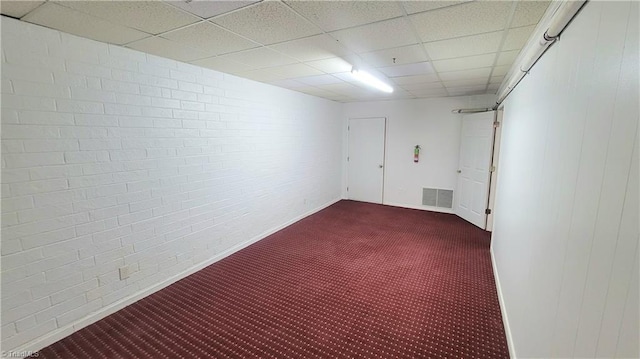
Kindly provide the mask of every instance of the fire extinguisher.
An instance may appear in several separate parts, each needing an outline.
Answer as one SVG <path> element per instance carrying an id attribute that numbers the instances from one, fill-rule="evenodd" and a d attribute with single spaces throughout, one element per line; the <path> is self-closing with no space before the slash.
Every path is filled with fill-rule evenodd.
<path id="1" fill-rule="evenodd" d="M 420 146 L 418 145 L 416 145 L 414 151 L 414 162 L 417 163 L 419 162 L 419 158 Z"/>

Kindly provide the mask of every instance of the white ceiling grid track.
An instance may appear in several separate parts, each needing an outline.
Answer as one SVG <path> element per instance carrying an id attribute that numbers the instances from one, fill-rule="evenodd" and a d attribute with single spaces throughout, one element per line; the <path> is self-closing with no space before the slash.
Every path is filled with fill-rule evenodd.
<path id="1" fill-rule="evenodd" d="M 265 1 L 4 1 L 0 2 L 0 12 L 4 15 L 69 33 L 138 50 L 341 102 L 393 99 L 403 99 L 496 93 L 505 76 L 549 5 L 549 1 Z M 364 87 L 349 73 L 353 64 L 383 78 L 396 89 L 390 94 Z"/>

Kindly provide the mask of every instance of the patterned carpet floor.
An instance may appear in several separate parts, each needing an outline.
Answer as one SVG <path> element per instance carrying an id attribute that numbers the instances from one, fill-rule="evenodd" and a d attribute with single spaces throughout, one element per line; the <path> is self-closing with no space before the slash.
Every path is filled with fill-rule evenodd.
<path id="1" fill-rule="evenodd" d="M 490 235 L 453 215 L 390 207 L 351 201 L 341 201 L 276 233 L 43 349 L 38 354 L 38 358 L 349 358 L 509 358 L 489 253 Z"/>

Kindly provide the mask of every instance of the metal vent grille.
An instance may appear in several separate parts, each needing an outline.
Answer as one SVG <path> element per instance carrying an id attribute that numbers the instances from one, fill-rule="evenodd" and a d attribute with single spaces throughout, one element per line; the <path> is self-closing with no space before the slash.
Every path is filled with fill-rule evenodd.
<path id="1" fill-rule="evenodd" d="M 428 206 L 438 207 L 445 208 L 452 208 L 453 202 L 453 190 L 443 189 L 427 188 L 423 188 L 422 203 L 423 205 Z"/>

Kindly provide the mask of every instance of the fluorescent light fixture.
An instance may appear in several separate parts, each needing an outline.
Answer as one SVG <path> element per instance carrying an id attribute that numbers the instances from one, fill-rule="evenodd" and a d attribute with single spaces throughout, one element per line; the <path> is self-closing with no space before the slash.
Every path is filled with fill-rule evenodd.
<path id="1" fill-rule="evenodd" d="M 393 88 L 389 85 L 365 71 L 360 70 L 353 66 L 351 72 L 352 76 L 361 82 L 366 84 L 379 90 L 388 93 L 393 93 Z"/>

